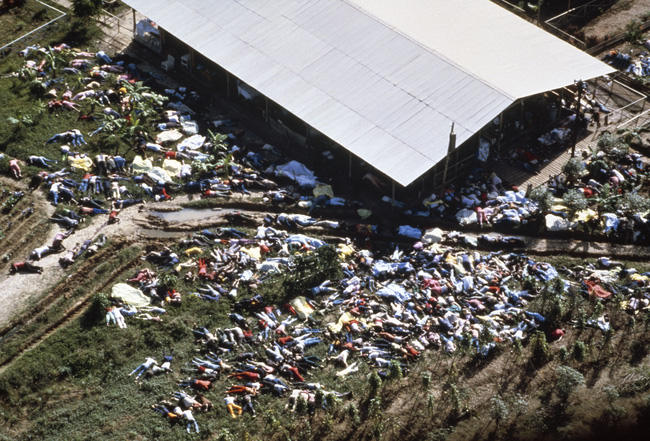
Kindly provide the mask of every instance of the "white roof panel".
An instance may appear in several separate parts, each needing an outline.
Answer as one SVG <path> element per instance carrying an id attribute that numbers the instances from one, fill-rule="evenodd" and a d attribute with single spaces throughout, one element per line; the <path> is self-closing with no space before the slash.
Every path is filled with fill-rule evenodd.
<path id="1" fill-rule="evenodd" d="M 612 72 L 611 68 L 486 0 L 241 0 L 124 0 L 130 5 L 190 46 L 402 185 L 408 185 L 446 156 L 450 126 L 454 121 L 459 145 L 479 130 L 517 99 L 570 84 L 576 79 L 588 79 Z"/>

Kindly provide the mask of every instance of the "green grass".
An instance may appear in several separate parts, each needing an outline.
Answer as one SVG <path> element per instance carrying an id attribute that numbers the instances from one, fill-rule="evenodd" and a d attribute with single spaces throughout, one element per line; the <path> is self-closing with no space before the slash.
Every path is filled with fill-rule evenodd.
<path id="1" fill-rule="evenodd" d="M 60 15 L 58 12 L 39 3 L 33 0 L 27 0 L 25 6 L 12 8 L 0 14 L 0 46 L 3 46 L 19 38 Z M 47 4 L 51 4 L 49 1 L 43 1 Z M 61 7 L 57 5 L 57 9 L 61 10 Z"/>

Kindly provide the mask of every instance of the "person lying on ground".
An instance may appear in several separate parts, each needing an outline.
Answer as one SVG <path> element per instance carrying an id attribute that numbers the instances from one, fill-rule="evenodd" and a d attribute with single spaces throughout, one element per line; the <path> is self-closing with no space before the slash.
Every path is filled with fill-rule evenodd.
<path id="1" fill-rule="evenodd" d="M 74 248 L 68 251 L 64 256 L 59 259 L 59 263 L 64 269 L 71 265 L 75 262 L 75 254 L 77 253 L 79 246 L 78 247 L 78 243 Z"/>
<path id="2" fill-rule="evenodd" d="M 155 358 L 149 357 L 140 365 L 133 370 L 129 375 L 130 376 L 136 373 L 137 373 L 136 379 L 140 377 L 142 375 L 149 369 L 153 366 L 157 364 L 157 360 L 156 362 Z"/>
<path id="3" fill-rule="evenodd" d="M 161 414 L 165 417 L 169 419 L 171 427 L 181 422 L 182 418 L 182 410 L 179 406 L 171 407 L 173 406 L 168 406 L 161 404 L 156 404 L 151 406 L 152 410 Z"/>
<path id="4" fill-rule="evenodd" d="M 106 309 L 107 310 L 106 317 L 106 325 L 108 326 L 112 323 L 117 324 L 119 328 L 123 329 L 127 327 L 123 317 L 119 309 L 113 306 Z M 135 378 L 138 379 L 140 375 Z"/>
<path id="5" fill-rule="evenodd" d="M 34 265 L 29 262 L 25 261 L 26 262 L 15 262 L 11 264 L 10 270 L 10 274 L 25 272 L 32 273 L 37 273 L 39 274 L 43 272 L 43 267 L 38 266 Z"/>
<path id="6" fill-rule="evenodd" d="M 35 249 L 31 252 L 29 256 L 31 260 L 39 260 L 43 257 L 55 251 L 55 250 L 48 245 L 44 245 Z"/>
<path id="7" fill-rule="evenodd" d="M 22 174 L 18 161 L 18 159 L 12 159 L 8 161 L 9 169 L 15 179 L 20 179 L 22 178 Z"/>

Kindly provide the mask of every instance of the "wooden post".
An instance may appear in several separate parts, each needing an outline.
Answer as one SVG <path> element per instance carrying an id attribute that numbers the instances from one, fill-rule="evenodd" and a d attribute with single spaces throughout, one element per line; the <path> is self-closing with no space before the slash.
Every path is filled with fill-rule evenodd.
<path id="1" fill-rule="evenodd" d="M 583 81 L 579 80 L 577 83 L 578 90 L 577 101 L 576 116 L 574 125 L 571 154 L 572 159 L 575 155 L 575 149 L 577 141 L 577 136 L 581 117 L 580 112 L 581 102 L 581 98 L 583 85 Z"/>
<path id="2" fill-rule="evenodd" d="M 500 154 L 501 141 L 503 138 L 503 120 L 504 112 L 502 111 L 499 116 L 499 131 L 497 147 L 497 155 Z"/>
<path id="3" fill-rule="evenodd" d="M 449 137 L 449 141 L 448 152 L 445 158 L 445 163 L 443 172 L 443 176 L 440 193 L 442 195 L 444 192 L 446 183 L 447 173 L 448 169 L 449 157 L 455 148 L 456 139 L 456 135 L 454 132 L 454 123 L 452 123 L 451 130 Z"/>
<path id="4" fill-rule="evenodd" d="M 352 177 L 352 155 L 353 154 L 349 153 L 349 167 L 348 178 L 351 179 Z"/>
<path id="5" fill-rule="evenodd" d="M 133 26 L 133 30 L 134 36 L 136 33 L 136 12 L 134 8 L 132 8 Z"/>
<path id="6" fill-rule="evenodd" d="M 231 95 L 230 90 L 230 76 L 229 72 L 226 72 L 226 89 L 227 87 L 226 94 L 228 99 L 230 99 Z"/>
<path id="7" fill-rule="evenodd" d="M 267 96 L 265 96 L 265 121 L 268 125 L 269 121 L 269 101 Z"/>

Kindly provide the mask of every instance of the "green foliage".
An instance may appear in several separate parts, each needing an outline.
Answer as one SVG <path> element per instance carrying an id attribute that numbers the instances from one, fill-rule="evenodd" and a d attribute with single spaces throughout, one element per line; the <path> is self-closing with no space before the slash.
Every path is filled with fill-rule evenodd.
<path id="1" fill-rule="evenodd" d="M 558 277 L 544 284 L 540 292 L 541 300 L 540 310 L 538 312 L 546 318 L 546 322 L 549 327 L 553 329 L 561 327 L 563 322 L 570 311 L 567 304 L 567 297 L 564 292 L 565 288 L 564 280 Z"/>
<path id="2" fill-rule="evenodd" d="M 102 0 L 73 0 L 73 11 L 75 16 L 79 18 L 87 18 L 99 15 L 102 9 Z"/>
<path id="3" fill-rule="evenodd" d="M 361 425 L 361 421 L 360 414 L 358 407 L 354 403 L 350 403 L 347 407 L 347 413 L 351 420 L 353 427 L 357 427 Z"/>
<path id="4" fill-rule="evenodd" d="M 502 400 L 500 396 L 495 396 L 490 399 L 490 413 L 492 417 L 495 421 L 497 425 L 498 425 L 508 417 L 509 413 L 508 407 L 507 407 L 506 403 Z"/>
<path id="5" fill-rule="evenodd" d="M 610 158 L 616 160 L 621 158 L 628 154 L 629 150 L 628 146 L 622 139 L 615 135 L 606 132 L 601 135 L 598 141 L 597 145 L 597 149 L 605 154 L 606 158 Z"/>
<path id="6" fill-rule="evenodd" d="M 616 208 L 621 211 L 627 215 L 645 211 L 650 209 L 650 199 L 642 196 L 636 193 L 630 192 L 625 192 L 622 196 L 618 201 Z"/>
<path id="7" fill-rule="evenodd" d="M 369 416 L 371 419 L 380 418 L 383 414 L 382 405 L 382 401 L 380 397 L 377 397 L 370 400 L 368 410 Z"/>
<path id="8" fill-rule="evenodd" d="M 382 385 L 382 381 L 376 371 L 373 371 L 369 376 L 368 380 L 369 386 L 369 397 L 372 399 L 378 396 L 378 393 Z"/>
<path id="9" fill-rule="evenodd" d="M 531 359 L 536 363 L 543 363 L 549 360 L 550 356 L 549 350 L 549 346 L 546 340 L 544 333 L 540 331 L 536 331 L 530 338 L 530 342 L 532 350 L 531 355 Z"/>
<path id="10" fill-rule="evenodd" d="M 545 214 L 549 212 L 553 204 L 553 196 L 551 192 L 545 187 L 540 186 L 533 189 L 530 195 L 530 199 L 537 204 L 541 213 Z"/>
<path id="11" fill-rule="evenodd" d="M 638 20 L 634 19 L 626 24 L 623 35 L 624 40 L 632 43 L 636 43 L 640 42 L 643 38 L 643 33 L 641 29 L 641 24 Z"/>
<path id="12" fill-rule="evenodd" d="M 390 364 L 387 378 L 390 380 L 398 380 L 402 378 L 403 378 L 403 374 L 402 369 L 400 365 L 397 361 L 392 361 Z"/>
<path id="13" fill-rule="evenodd" d="M 572 356 L 575 360 L 579 362 L 583 362 L 586 360 L 588 353 L 588 348 L 584 342 L 578 340 L 573 344 L 572 349 Z"/>
<path id="14" fill-rule="evenodd" d="M 574 157 L 570 159 L 563 165 L 562 170 L 566 176 L 569 184 L 576 182 L 582 175 L 585 170 L 586 166 L 584 161 L 578 157 Z"/>
<path id="15" fill-rule="evenodd" d="M 308 404 L 306 398 L 302 395 L 300 395 L 297 400 L 296 402 L 295 411 L 297 415 L 303 415 L 307 414 L 308 406 Z"/>
<path id="16" fill-rule="evenodd" d="M 431 377 L 431 372 L 425 371 L 421 373 L 421 375 L 422 385 L 423 389 L 428 390 L 430 386 L 432 375 Z"/>
<path id="17" fill-rule="evenodd" d="M 580 190 L 571 189 L 564 194 L 563 199 L 563 204 L 567 207 L 570 220 L 576 215 L 576 213 L 586 209 L 588 207 L 588 203 L 582 192 L 578 191 Z"/>
<path id="18" fill-rule="evenodd" d="M 87 310 L 84 315 L 84 319 L 87 323 L 91 324 L 95 324 L 100 322 L 104 320 L 106 313 L 106 308 L 110 306 L 111 303 L 106 295 L 102 293 L 97 293 L 92 296 L 90 306 Z"/>
<path id="19" fill-rule="evenodd" d="M 559 366 L 556 370 L 557 381 L 556 382 L 556 393 L 562 401 L 566 401 L 577 388 L 585 383 L 585 378 L 579 371 L 567 366 Z"/>
<path id="20" fill-rule="evenodd" d="M 293 268 L 287 273 L 264 282 L 261 286 L 259 292 L 268 303 L 283 304 L 297 296 L 305 294 L 307 290 L 320 284 L 327 280 L 335 280 L 341 278 L 341 269 L 338 254 L 335 248 L 329 245 L 325 245 L 310 253 L 295 256 Z"/>

